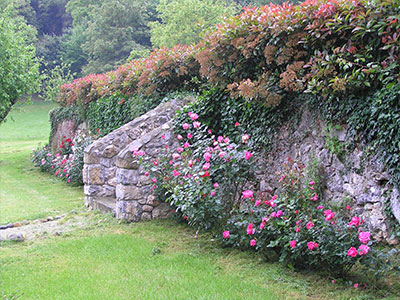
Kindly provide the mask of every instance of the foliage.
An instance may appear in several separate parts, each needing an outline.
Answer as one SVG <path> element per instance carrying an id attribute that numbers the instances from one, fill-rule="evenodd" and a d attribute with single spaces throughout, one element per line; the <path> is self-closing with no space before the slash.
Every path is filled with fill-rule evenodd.
<path id="1" fill-rule="evenodd" d="M 172 47 L 178 44 L 192 45 L 200 41 L 200 33 L 223 20 L 223 17 L 234 15 L 238 8 L 227 1 L 207 0 L 176 0 L 170 1 L 162 0 L 157 7 L 158 16 L 161 20 L 149 24 L 151 29 L 151 41 L 154 47 Z"/>
<path id="2" fill-rule="evenodd" d="M 69 66 L 64 63 L 59 63 L 55 67 L 51 69 L 47 69 L 41 76 L 41 89 L 42 93 L 41 97 L 46 101 L 56 102 L 59 92 L 60 86 L 66 83 L 71 81 L 73 79 L 73 75 L 70 70 Z"/>
<path id="3" fill-rule="evenodd" d="M 35 92 L 38 88 L 38 79 L 39 75 L 38 68 L 38 63 L 35 57 L 35 48 L 31 45 L 27 44 L 26 37 L 26 33 L 30 30 L 27 25 L 19 21 L 14 21 L 13 14 L 13 7 L 9 6 L 4 9 L 0 9 L 0 99 L 0 122 L 2 122 L 12 107 L 21 96 Z"/>
<path id="4" fill-rule="evenodd" d="M 51 129 L 50 136 L 49 140 L 51 141 L 57 129 L 58 124 L 65 120 L 69 120 L 74 121 L 78 125 L 82 123 L 84 119 L 84 115 L 82 111 L 79 107 L 75 106 L 70 106 L 68 107 L 58 107 L 51 110 L 49 114 L 50 118 Z"/>
<path id="5" fill-rule="evenodd" d="M 228 136 L 234 141 L 239 143 L 243 134 L 251 133 L 251 138 L 249 147 L 257 149 L 269 149 L 274 141 L 275 135 L 281 124 L 290 119 L 296 118 L 298 111 L 298 106 L 309 96 L 303 95 L 294 99 L 290 94 L 277 107 L 267 107 L 259 103 L 246 101 L 243 97 L 232 98 L 227 91 L 222 91 L 218 88 L 209 87 L 209 89 L 203 89 L 201 94 L 196 101 L 185 108 L 183 112 L 196 111 L 205 124 L 217 135 L 224 134 Z M 186 118 L 186 114 L 177 112 L 175 119 L 181 122 Z M 178 127 L 178 133 L 182 134 L 181 130 Z"/>
<path id="6" fill-rule="evenodd" d="M 257 100 L 271 106 L 278 105 L 286 93 L 312 92 L 327 98 L 361 95 L 372 89 L 378 89 L 396 79 L 399 71 L 398 60 L 399 45 L 397 39 L 399 35 L 400 26 L 396 17 L 399 7 L 391 2 L 381 1 L 375 5 L 367 1 L 313 1 L 309 0 L 296 6 L 288 4 L 266 6 L 259 8 L 246 9 L 241 15 L 229 19 L 219 25 L 217 30 L 209 33 L 200 44 L 201 49 L 197 55 L 201 68 L 201 74 L 222 88 L 228 88 L 234 96 L 239 95 L 249 100 Z"/>
<path id="7" fill-rule="evenodd" d="M 92 138 L 83 136 L 77 138 L 73 141 L 69 138 L 63 140 L 58 147 L 58 151 L 54 155 L 51 151 L 48 146 L 40 147 L 32 153 L 32 160 L 35 166 L 40 168 L 41 171 L 48 172 L 53 174 L 69 183 L 79 185 L 83 185 L 82 177 L 84 149 L 92 142 Z"/>
<path id="8" fill-rule="evenodd" d="M 244 199 L 240 210 L 229 220 L 224 229 L 230 233 L 224 235 L 223 243 L 238 247 L 253 247 L 258 251 L 268 253 L 269 249 L 277 252 L 282 262 L 297 268 L 311 267 L 315 269 L 321 269 L 334 274 L 341 274 L 348 271 L 357 261 L 369 267 L 372 260 L 379 261 L 379 250 L 373 250 L 369 232 L 363 227 L 364 221 L 346 211 L 337 211 L 322 201 L 316 191 L 319 182 L 307 177 L 304 166 L 289 159 L 284 165 L 285 171 L 279 174 L 279 194 L 271 196 L 267 194 L 257 196 L 246 197 L 243 192 Z M 380 268 L 376 272 L 385 271 Z"/>
<path id="9" fill-rule="evenodd" d="M 146 25 L 148 21 L 147 8 L 148 4 L 147 1 L 141 0 L 137 1 L 123 0 L 113 0 L 111 1 L 104 1 L 101 6 L 92 8 L 94 9 L 89 13 L 90 18 L 87 29 L 84 33 L 85 37 L 85 41 L 81 48 L 88 54 L 88 63 L 84 68 L 83 72 L 87 74 L 108 71 L 114 69 L 126 61 L 132 49 L 142 46 L 150 46 L 150 34 L 149 29 Z"/>
<path id="10" fill-rule="evenodd" d="M 198 84 L 190 80 L 198 73 L 199 66 L 194 59 L 194 47 L 179 45 L 171 49 L 162 48 L 154 50 L 148 57 L 142 59 L 134 60 L 121 66 L 117 70 L 108 72 L 104 74 L 91 75 L 74 80 L 70 84 L 66 84 L 61 87 L 58 99 L 59 104 L 63 106 L 74 105 L 79 105 L 86 109 L 89 103 L 95 101 L 104 96 L 108 96 L 117 92 L 128 95 L 137 94 L 149 95 L 153 93 L 164 95 L 171 91 L 181 90 L 179 89 L 194 90 Z"/>
<path id="11" fill-rule="evenodd" d="M 132 99 L 117 93 L 108 97 L 104 97 L 95 102 L 90 103 L 88 108 L 86 112 L 86 117 L 91 133 L 100 136 L 104 136 L 116 129 L 127 123 L 133 119 L 132 110 Z"/>
<path id="12" fill-rule="evenodd" d="M 184 219 L 191 225 L 199 229 L 214 229 L 225 222 L 233 210 L 237 209 L 240 197 L 240 191 L 253 176 L 254 164 L 251 158 L 252 154 L 245 151 L 246 147 L 240 144 L 232 143 L 228 137 L 212 135 L 211 131 L 197 120 L 198 114 L 190 112 L 186 114 L 185 123 L 177 122 L 175 126 L 183 127 L 185 132 L 184 136 L 178 135 L 179 146 L 176 150 L 165 147 L 164 152 L 159 155 L 156 160 L 147 159 L 146 167 L 149 171 L 149 175 L 155 184 L 153 188 L 157 188 L 158 193 L 163 193 L 165 200 L 175 207 L 177 212 L 183 215 Z M 145 155 L 134 150 L 133 155 Z M 166 138 L 161 135 L 161 139 Z"/>

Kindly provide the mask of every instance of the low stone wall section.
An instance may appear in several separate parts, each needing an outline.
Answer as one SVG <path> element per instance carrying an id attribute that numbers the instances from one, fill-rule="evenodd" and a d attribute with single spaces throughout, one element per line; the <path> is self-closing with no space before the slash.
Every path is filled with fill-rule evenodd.
<path id="1" fill-rule="evenodd" d="M 151 147 L 157 144 L 152 142 L 157 132 L 161 131 L 162 126 L 167 124 L 181 107 L 193 99 L 187 98 L 182 100 L 174 100 L 161 104 L 151 111 L 143 115 L 128 123 L 104 137 L 97 140 L 87 147 L 84 152 L 84 161 L 83 176 L 85 200 L 85 205 L 92 209 L 97 209 L 103 212 L 110 212 L 119 217 L 129 216 L 129 210 L 132 209 L 132 203 L 125 200 L 133 200 L 130 194 L 125 194 L 128 190 L 123 187 L 127 182 L 125 176 L 129 173 L 138 173 L 132 167 L 130 159 L 132 159 L 132 152 L 128 153 L 130 149 L 136 145 L 150 145 L 145 147 L 150 154 L 152 152 Z M 134 199 L 146 204 L 151 202 L 150 192 L 147 187 L 142 187 L 140 195 L 146 199 Z M 149 207 L 140 207 L 157 217 L 157 209 L 154 213 Z M 123 202 L 119 203 L 117 208 L 117 196 L 119 196 Z M 149 214 L 144 214 L 144 218 L 148 218 Z M 130 179 L 137 178 L 131 174 Z M 152 207 L 157 206 L 157 201 Z M 145 190 L 150 193 L 147 196 Z M 123 207 L 127 208 L 125 213 Z M 137 218 L 130 217 L 133 220 Z"/>

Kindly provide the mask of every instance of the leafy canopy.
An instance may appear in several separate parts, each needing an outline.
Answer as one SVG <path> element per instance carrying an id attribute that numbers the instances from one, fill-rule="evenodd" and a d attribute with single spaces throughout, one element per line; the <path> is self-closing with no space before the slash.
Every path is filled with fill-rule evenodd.
<path id="1" fill-rule="evenodd" d="M 200 33 L 221 21 L 224 16 L 230 16 L 235 14 L 239 10 L 236 6 L 225 1 L 209 0 L 176 0 L 170 1 L 162 0 L 157 8 L 158 15 L 162 22 L 157 21 L 150 23 L 151 31 L 151 41 L 154 47 L 171 47 L 177 44 L 184 44 L 191 45 L 200 41 Z"/>
<path id="2" fill-rule="evenodd" d="M 21 18 L 15 18 L 15 8 L 10 5 L 5 8 L 0 8 L 0 99 L 0 123 L 4 120 L 11 108 L 21 96 L 37 91 L 39 74 L 39 65 L 35 57 L 35 48 L 27 42 L 30 36 L 31 28 L 23 22 Z"/>

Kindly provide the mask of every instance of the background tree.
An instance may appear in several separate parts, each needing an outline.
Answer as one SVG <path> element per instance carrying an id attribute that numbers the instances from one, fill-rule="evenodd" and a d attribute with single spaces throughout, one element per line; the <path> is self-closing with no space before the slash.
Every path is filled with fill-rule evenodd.
<path id="1" fill-rule="evenodd" d="M 5 8 L 0 8 L 0 123 L 4 120 L 11 108 L 22 95 L 34 93 L 38 89 L 39 65 L 36 59 L 35 50 L 34 46 L 28 42 L 29 33 L 33 29 L 25 23 L 23 23 L 21 18 L 16 18 L 17 13 L 13 5 L 9 5 Z"/>
<path id="2" fill-rule="evenodd" d="M 238 6 L 230 1 L 206 0 L 175 0 L 169 1 L 165 0 L 161 0 L 157 8 L 158 15 L 161 21 L 154 22 L 150 23 L 151 31 L 151 41 L 154 47 L 163 47 L 161 46 L 171 47 L 177 44 L 194 44 L 200 40 L 200 33 L 206 29 L 219 22 L 225 16 L 233 15 L 239 11 Z"/>
<path id="3" fill-rule="evenodd" d="M 133 1 L 131 0 L 110 0 L 105 2 L 99 7 L 95 7 L 89 14 L 89 20 L 87 29 L 84 33 L 86 41 L 81 47 L 88 55 L 88 63 L 83 69 L 86 74 L 91 73 L 108 71 L 115 68 L 126 61 L 133 49 L 151 48 L 150 37 L 150 30 L 147 24 L 149 20 L 153 18 L 152 11 L 153 2 L 142 0 Z"/>

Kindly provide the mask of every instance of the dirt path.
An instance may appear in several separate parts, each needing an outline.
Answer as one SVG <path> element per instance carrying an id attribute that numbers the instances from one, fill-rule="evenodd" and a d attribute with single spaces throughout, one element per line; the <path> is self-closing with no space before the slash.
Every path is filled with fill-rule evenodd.
<path id="1" fill-rule="evenodd" d="M 9 240 L 12 241 L 20 242 L 46 236 L 58 236 L 72 231 L 75 229 L 85 228 L 89 223 L 87 216 L 76 215 L 73 211 L 72 213 L 59 216 L 53 218 L 51 217 L 44 219 L 40 219 L 29 222 L 25 221 L 13 223 L 3 227 L 10 227 L 8 228 L 0 229 L 0 242 Z"/>

